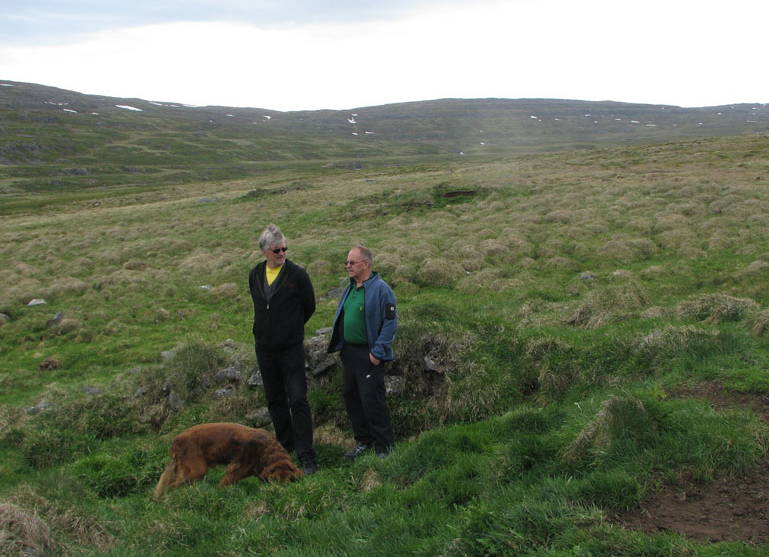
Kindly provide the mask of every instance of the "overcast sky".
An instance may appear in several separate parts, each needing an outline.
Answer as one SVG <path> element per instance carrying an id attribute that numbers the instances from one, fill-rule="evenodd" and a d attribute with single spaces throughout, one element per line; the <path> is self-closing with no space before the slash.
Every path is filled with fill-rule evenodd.
<path id="1" fill-rule="evenodd" d="M 390 103 L 447 98 L 551 98 L 699 106 L 769 102 L 769 73 L 766 69 L 766 25 L 769 20 L 769 2 L 762 0 L 707 2 L 700 0 L 353 0 L 25 0 L 0 0 L 0 79 L 38 83 L 93 94 L 200 105 L 266 108 L 276 110 L 349 109 Z"/>

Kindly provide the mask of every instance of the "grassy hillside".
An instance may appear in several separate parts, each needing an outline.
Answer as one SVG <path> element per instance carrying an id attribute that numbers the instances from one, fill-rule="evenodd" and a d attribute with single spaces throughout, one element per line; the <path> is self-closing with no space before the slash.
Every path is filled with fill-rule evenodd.
<path id="1" fill-rule="evenodd" d="M 257 108 L 195 107 L 174 103 L 87 95 L 40 85 L 4 81 L 0 83 L 0 192 L 54 192 L 76 188 L 140 187 L 246 178 L 283 168 L 315 170 L 326 167 L 358 168 L 456 160 L 465 157 L 486 158 L 518 154 L 586 149 L 618 144 L 660 143 L 677 140 L 769 131 L 769 113 L 762 104 L 695 108 L 620 103 L 537 99 L 449 99 L 340 110 L 281 112 Z M 9 212 L 5 202 L 0 211 Z"/>
<path id="2" fill-rule="evenodd" d="M 408 148 L 400 158 L 385 149 L 353 166 L 348 151 L 309 136 L 314 148 L 341 149 L 339 157 L 254 164 L 248 176 L 230 174 L 229 159 L 209 161 L 211 176 L 154 180 L 126 167 L 121 156 L 92 163 L 113 171 L 110 184 L 82 188 L 82 183 L 33 187 L 34 177 L 13 175 L 20 169 L 46 177 L 82 165 L 41 158 L 2 166 L 5 191 L 0 196 L 0 420 L 0 553 L 59 555 L 620 555 L 766 555 L 769 532 L 715 541 L 669 531 L 644 533 L 616 519 L 622 513 L 637 513 L 656 493 L 717 485 L 725 477 L 743 478 L 765 469 L 768 426 L 748 405 L 720 409 L 684 394 L 705 384 L 744 397 L 764 397 L 769 391 L 767 329 L 769 322 L 769 136 L 746 135 L 497 157 L 419 156 Z M 280 225 L 288 237 L 289 257 L 310 272 L 319 301 L 306 336 L 331 324 L 348 248 L 362 242 L 375 251 L 375 267 L 395 289 L 400 322 L 389 380 L 404 387 L 389 396 L 398 444 L 387 462 L 367 456 L 349 464 L 341 455 L 353 442 L 342 404 L 338 369 L 310 378 L 320 472 L 291 485 L 266 485 L 253 478 L 218 491 L 219 469 L 194 486 L 177 489 L 162 503 L 150 499 L 174 436 L 190 424 L 227 419 L 256 426 L 264 423 L 264 393 L 246 382 L 253 368 L 247 271 L 260 259 L 257 236 L 269 221 Z M 174 156 L 200 143 L 175 130 L 161 163 L 147 150 L 129 165 L 172 169 Z M 71 139 L 100 150 L 102 140 L 81 128 Z M 125 138 L 137 150 L 141 131 L 128 128 Z M 51 136 L 19 125 L 38 144 Z M 187 403 L 178 409 L 168 398 L 169 388 Z M 227 368 L 242 372 L 239 380 L 220 373 Z M 159 137 L 160 124 L 145 137 Z M 425 356 L 440 369 L 426 369 Z"/>

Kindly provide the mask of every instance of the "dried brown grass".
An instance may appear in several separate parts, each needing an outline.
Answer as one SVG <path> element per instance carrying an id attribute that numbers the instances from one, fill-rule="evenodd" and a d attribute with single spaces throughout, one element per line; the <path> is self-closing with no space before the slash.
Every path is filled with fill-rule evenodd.
<path id="1" fill-rule="evenodd" d="M 0 503 L 0 554 L 7 557 L 27 557 L 31 555 L 45 555 L 54 550 L 55 545 L 51 535 L 51 531 L 47 524 L 34 511 L 29 512 L 16 505 L 9 503 Z"/>
<path id="2" fill-rule="evenodd" d="M 424 285 L 440 287 L 446 287 L 454 285 L 456 281 L 466 275 L 460 266 L 446 259 L 439 257 L 432 257 L 423 261 L 416 274 L 417 280 Z"/>
<path id="3" fill-rule="evenodd" d="M 746 267 L 736 273 L 738 277 L 743 278 L 750 277 L 754 277 L 760 275 L 769 275 L 769 262 L 762 260 L 757 260 L 752 262 Z"/>
<path id="4" fill-rule="evenodd" d="M 595 418 L 586 424 L 574 440 L 562 451 L 562 457 L 567 461 L 575 461 L 588 455 L 590 451 L 605 449 L 612 441 L 614 437 L 621 434 L 627 430 L 641 424 L 647 427 L 654 428 L 656 423 L 642 402 L 635 399 L 612 395 L 603 402 Z"/>
<path id="5" fill-rule="evenodd" d="M 685 301 L 677 305 L 676 309 L 678 316 L 684 319 L 703 321 L 709 323 L 720 323 L 726 321 L 741 321 L 748 315 L 758 310 L 760 306 L 755 300 L 744 298 L 738 298 L 723 294 L 709 294 Z"/>
<path id="6" fill-rule="evenodd" d="M 46 536 L 40 538 L 39 542 L 44 543 L 48 540 L 45 550 L 39 554 L 46 555 L 60 552 L 64 554 L 70 554 L 83 547 L 88 547 L 98 551 L 107 552 L 115 547 L 115 538 L 108 531 L 105 526 L 82 510 L 62 502 L 54 502 L 42 496 L 31 487 L 23 484 L 12 498 L 8 505 L 21 509 L 23 514 L 31 517 L 31 524 L 37 532 Z M 25 509 L 34 509 L 33 514 Z M 29 555 L 28 551 L 22 555 Z"/>
<path id="7" fill-rule="evenodd" d="M 748 319 L 746 323 L 749 329 L 754 336 L 761 337 L 765 336 L 769 331 L 769 309 L 767 309 L 754 314 Z"/>
<path id="8" fill-rule="evenodd" d="M 212 289 L 210 292 L 212 298 L 220 301 L 230 299 L 234 299 L 245 293 L 242 286 L 234 283 L 224 283 Z"/>
<path id="9" fill-rule="evenodd" d="M 322 276 L 326 276 L 332 274 L 332 266 L 327 260 L 323 259 L 316 259 L 307 265 L 306 270 L 310 277 Z"/>
<path id="10" fill-rule="evenodd" d="M 588 328 L 597 328 L 618 319 L 625 318 L 629 313 L 641 311 L 648 306 L 650 299 L 644 287 L 632 279 L 620 284 L 611 284 L 590 292 L 585 297 L 581 304 L 566 318 L 565 322 L 570 325 Z"/>

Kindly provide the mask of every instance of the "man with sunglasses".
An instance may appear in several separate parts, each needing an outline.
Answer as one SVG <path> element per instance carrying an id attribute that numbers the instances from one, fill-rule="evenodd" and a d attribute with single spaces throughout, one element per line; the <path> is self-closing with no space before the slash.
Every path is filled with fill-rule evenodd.
<path id="1" fill-rule="evenodd" d="M 379 277 L 378 273 L 371 270 L 372 254 L 366 247 L 358 246 L 349 251 L 346 266 L 350 281 L 340 300 L 334 320 L 328 353 L 339 351 L 343 366 L 343 395 L 348 416 L 351 422 L 356 443 L 355 447 L 344 455 L 353 460 L 372 447 L 380 458 L 387 458 L 393 445 L 391 418 L 385 395 L 384 363 L 393 359 L 392 345 L 397 325 L 396 304 L 395 295 L 387 283 Z"/>
<path id="2" fill-rule="evenodd" d="M 256 356 L 261 374 L 268 407 L 278 441 L 290 452 L 295 449 L 305 475 L 313 474 L 316 470 L 311 409 L 307 399 L 307 382 L 305 372 L 305 357 L 303 345 L 305 324 L 314 312 L 316 305 L 313 286 L 306 271 L 286 258 L 286 238 L 276 225 L 270 223 L 260 236 L 259 246 L 266 259 L 251 270 L 249 277 L 249 285 L 254 307 L 254 318 L 253 329 Z"/>

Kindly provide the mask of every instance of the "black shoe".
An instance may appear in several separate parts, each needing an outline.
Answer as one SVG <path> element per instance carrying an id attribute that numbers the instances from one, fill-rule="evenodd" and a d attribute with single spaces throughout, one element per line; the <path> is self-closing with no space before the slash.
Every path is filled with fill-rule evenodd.
<path id="1" fill-rule="evenodd" d="M 355 459 L 370 448 L 370 445 L 359 443 L 352 449 L 344 454 L 345 457 L 351 459 Z"/>
<path id="2" fill-rule="evenodd" d="M 314 474 L 317 470 L 317 468 L 313 458 L 311 457 L 306 457 L 301 460 L 303 474 L 307 476 Z"/>

